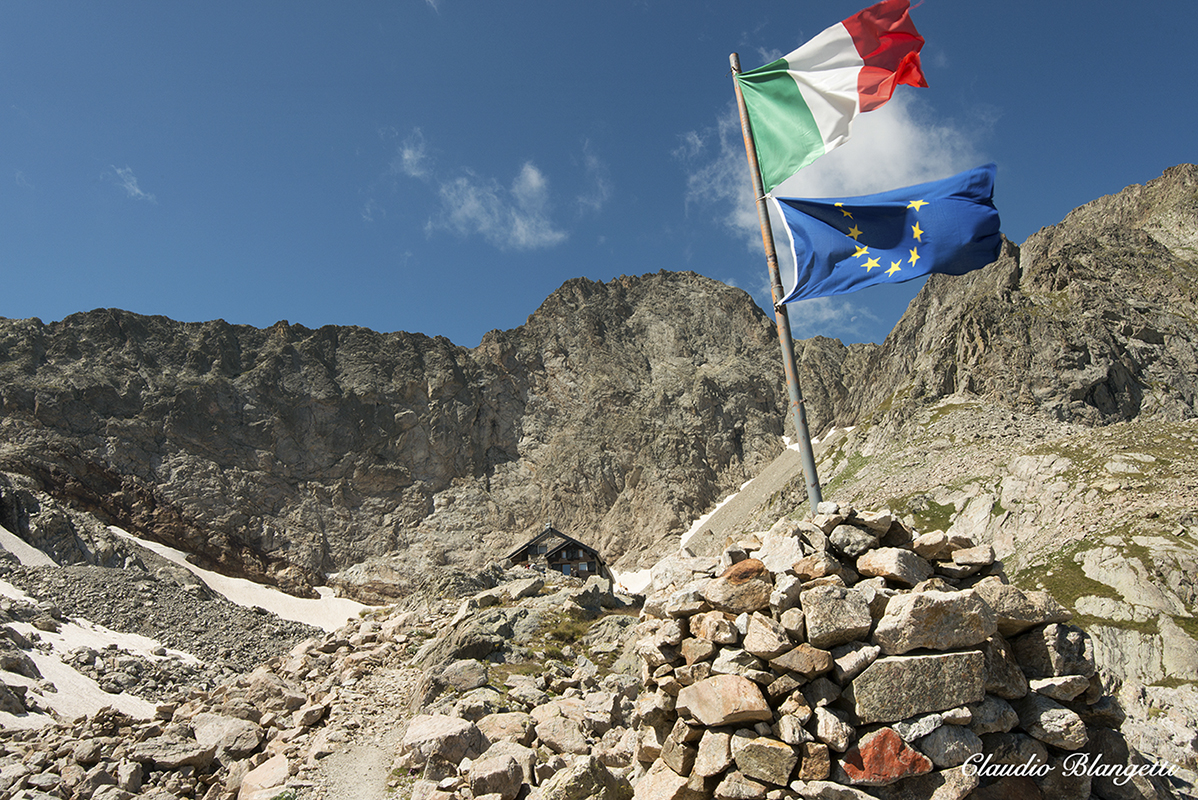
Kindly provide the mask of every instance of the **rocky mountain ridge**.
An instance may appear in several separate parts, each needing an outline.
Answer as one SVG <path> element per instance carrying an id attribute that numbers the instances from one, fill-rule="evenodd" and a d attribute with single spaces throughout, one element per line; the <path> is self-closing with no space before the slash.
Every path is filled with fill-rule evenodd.
<path id="1" fill-rule="evenodd" d="M 312 331 L 282 323 L 264 331 L 219 323 L 187 324 L 111 311 L 90 312 L 56 323 L 0 320 L 0 524 L 56 564 L 118 569 L 187 589 L 196 580 L 110 532 L 111 523 L 192 553 L 199 563 L 306 593 L 327 574 L 346 593 L 378 603 L 439 591 L 436 564 L 456 564 L 474 571 L 548 520 L 598 546 L 619 567 L 648 564 L 678 549 L 677 533 L 780 453 L 784 396 L 771 324 L 744 294 L 691 274 L 661 273 L 609 282 L 569 281 L 517 330 L 491 333 L 472 351 L 429 337 L 334 328 Z M 826 495 L 858 507 L 889 508 L 919 532 L 938 530 L 991 546 L 1023 591 L 1048 590 L 1091 631 L 1098 661 L 1130 715 L 1123 730 L 1139 749 L 1178 762 L 1195 747 L 1198 669 L 1195 417 L 1198 168 L 1181 165 L 1155 181 L 1091 203 L 974 274 L 952 279 L 932 277 L 883 345 L 850 345 L 819 338 L 796 344 Z M 763 499 L 736 530 L 759 531 L 803 505 L 801 479 Z"/>
<path id="2" fill-rule="evenodd" d="M 406 564 L 482 559 L 553 522 L 594 542 L 611 562 L 645 552 L 716 499 L 748 478 L 779 449 L 779 388 L 768 359 L 770 325 L 745 294 L 695 275 L 663 273 L 604 285 L 580 279 L 566 283 L 519 330 L 490 333 L 474 352 L 423 336 L 331 328 L 314 331 L 281 323 L 265 331 L 217 322 L 190 324 L 108 310 L 81 314 L 47 325 L 34 320 L 0 322 L 0 467 L 28 486 L 134 533 L 184 549 L 212 567 L 265 579 L 297 592 L 372 556 L 404 555 Z M 31 531 L 31 509 L 14 496 L 3 505 L 14 530 Z"/>
<path id="3" fill-rule="evenodd" d="M 215 322 L 185 323 L 105 309 L 58 321 L 0 320 L 0 468 L 31 489 L 136 533 L 186 550 L 211 567 L 259 578 L 303 594 L 330 573 L 342 573 L 342 590 L 376 600 L 404 590 L 413 564 L 483 562 L 551 522 L 592 543 L 619 568 L 649 564 L 696 517 L 778 455 L 784 398 L 771 323 L 746 294 L 693 274 L 665 272 L 601 284 L 579 278 L 565 283 L 518 329 L 490 332 L 473 351 L 421 335 L 329 327 L 314 331 L 282 322 L 264 330 Z M 995 265 L 959 278 L 933 276 L 883 345 L 846 345 L 818 338 L 797 343 L 812 431 L 872 422 L 875 430 L 892 430 L 919 410 L 949 395 L 964 394 L 1016 411 L 1090 426 L 1142 419 L 1182 420 L 1195 416 L 1196 347 L 1194 278 L 1196 167 L 1183 164 L 1148 185 L 1095 201 L 1005 252 Z M 1 506 L 14 527 L 30 529 L 30 510 L 11 498 Z"/>

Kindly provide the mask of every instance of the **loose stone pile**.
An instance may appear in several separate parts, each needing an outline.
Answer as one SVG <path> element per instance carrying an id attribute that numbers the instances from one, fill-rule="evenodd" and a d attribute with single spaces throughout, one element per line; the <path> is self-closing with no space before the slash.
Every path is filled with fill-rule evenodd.
<path id="1" fill-rule="evenodd" d="M 350 776 L 351 787 L 327 780 L 324 760 L 353 746 L 376 746 L 396 797 L 480 797 L 489 793 L 510 800 L 533 784 L 546 796 L 563 797 L 585 785 L 589 797 L 629 800 L 634 736 L 629 727 L 640 682 L 631 674 L 601 673 L 592 659 L 613 660 L 636 619 L 623 613 L 599 619 L 603 607 L 621 607 L 631 601 L 613 595 L 609 581 L 530 577 L 527 570 L 498 571 L 500 586 L 457 603 L 443 598 L 412 609 L 383 608 L 332 633 L 300 642 L 288 653 L 207 689 L 197 687 L 157 705 L 156 719 L 139 720 L 109 708 L 86 718 L 33 730 L 0 730 L 0 800 L 221 800 L 330 799 L 361 795 L 361 776 Z M 522 662 L 530 631 L 543 629 L 548 619 L 587 617 L 587 634 L 561 646 L 561 657 Z M 117 652 L 78 649 L 71 660 L 87 671 L 99 661 L 134 670 Z M 513 673 L 501 682 L 495 670 L 506 667 Z M 21 615 L 41 613 L 22 605 Z"/>
<path id="2" fill-rule="evenodd" d="M 385 620 L 358 619 L 335 632 L 298 643 L 287 656 L 272 659 L 250 672 L 233 678 L 208 691 L 193 687 L 183 696 L 157 705 L 156 719 L 139 720 L 109 708 L 89 717 L 36 729 L 0 731 L 0 797 L 21 800 L 48 800 L 52 798 L 91 798 L 95 800 L 146 800 L 264 798 L 294 795 L 305 785 L 304 772 L 346 740 L 355 725 L 352 712 L 362 710 L 354 689 L 368 671 L 396 668 L 424 636 L 414 635 L 428 623 L 415 623 L 411 614 L 398 614 Z M 409 696 L 417 681 L 413 678 L 403 694 Z M 102 660 L 107 656 L 101 651 L 93 657 Z"/>
<path id="3" fill-rule="evenodd" d="M 720 558 L 672 557 L 655 566 L 636 645 L 643 666 L 636 756 L 645 773 L 634 781 L 638 800 L 780 800 L 784 798 L 1065 798 L 1171 796 L 1162 777 L 1117 781 L 1112 768 L 1149 770 L 1116 731 L 1122 716 L 1097 677 L 1090 640 L 1082 630 L 1067 624 L 1071 614 L 1043 592 L 1024 592 L 1007 583 L 990 547 L 936 532 L 917 537 L 888 513 L 859 513 L 824 502 L 812 520 L 781 520 L 770 530 L 727 547 Z"/>
<path id="4" fill-rule="evenodd" d="M 140 634 L 196 656 L 225 677 L 250 670 L 298 642 L 321 633 L 318 628 L 278 617 L 265 611 L 237 605 L 210 590 L 188 573 L 191 583 L 181 584 L 176 570 L 147 571 L 86 566 L 52 567 L 24 567 L 0 552 L 0 577 L 35 598 L 61 619 L 79 617 L 118 631 Z M 51 625 L 54 621 L 43 612 L 41 619 Z"/>
<path id="5" fill-rule="evenodd" d="M 605 609 L 629 602 L 614 595 L 610 582 L 593 576 L 584 584 L 541 595 L 543 579 L 533 577 L 504 584 L 467 600 L 453 622 L 457 632 L 427 644 L 416 660 L 449 661 L 427 672 L 420 696 L 420 713 L 407 728 L 396 767 L 414 776 L 411 800 L 514 800 L 535 795 L 543 800 L 629 800 L 633 793 L 628 777 L 633 770 L 635 699 L 641 687 L 635 675 L 600 668 L 593 660 L 616 656 L 636 619 L 620 614 L 593 621 Z M 534 622 L 544 609 L 592 621 L 584 637 L 562 649 L 562 659 L 550 658 L 521 667 L 523 654 L 521 624 L 529 614 Z M 506 605 L 487 614 L 486 609 L 499 603 Z M 630 658 L 625 663 L 630 670 L 636 666 Z"/>

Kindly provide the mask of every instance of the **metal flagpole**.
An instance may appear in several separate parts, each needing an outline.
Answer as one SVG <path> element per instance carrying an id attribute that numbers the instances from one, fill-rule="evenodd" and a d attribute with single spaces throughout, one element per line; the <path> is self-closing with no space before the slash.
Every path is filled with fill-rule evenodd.
<path id="1" fill-rule="evenodd" d="M 778 335 L 780 340 L 793 420 L 797 433 L 809 501 L 813 514 L 822 499 L 798 376 L 787 307 L 779 301 L 784 297 L 779 266 L 770 223 L 767 203 L 749 120 L 741 89 L 736 77 L 741 72 L 738 54 L 733 52 L 729 57 L 734 80 L 734 86 L 744 141 L 753 182 L 756 205 L 769 272 Z"/>

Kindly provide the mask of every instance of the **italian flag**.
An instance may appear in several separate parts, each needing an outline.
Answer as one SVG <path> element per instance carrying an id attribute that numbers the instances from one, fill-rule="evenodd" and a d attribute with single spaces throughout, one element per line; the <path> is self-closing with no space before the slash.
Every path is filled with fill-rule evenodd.
<path id="1" fill-rule="evenodd" d="M 852 121 L 858 113 L 878 108 L 889 100 L 898 84 L 927 87 L 918 56 L 924 41 L 909 18 L 909 0 L 884 0 L 827 29 L 783 58 L 737 76 L 749 117 L 766 193 L 810 163 L 848 140 Z"/>

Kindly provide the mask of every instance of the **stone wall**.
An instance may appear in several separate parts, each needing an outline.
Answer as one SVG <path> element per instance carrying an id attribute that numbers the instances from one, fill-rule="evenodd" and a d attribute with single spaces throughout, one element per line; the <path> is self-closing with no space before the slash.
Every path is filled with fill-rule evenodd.
<path id="1" fill-rule="evenodd" d="M 974 797 L 1117 798 L 1171 796 L 1167 777 L 1145 775 L 1117 782 L 1111 770 L 1157 772 L 1172 766 L 1149 763 L 1128 748 L 1118 730 L 1123 716 L 1098 677 L 1090 638 L 1069 622 L 1070 613 L 1044 592 L 1024 592 L 1008 584 L 991 548 L 936 532 L 917 537 L 888 513 L 859 513 L 824 502 L 815 517 L 801 521 L 782 519 L 770 530 L 729 544 L 720 557 L 672 557 L 657 564 L 644 607 L 637 646 L 645 686 L 638 700 L 639 724 L 636 756 L 644 772 L 634 781 L 638 800 L 768 800 L 787 798 L 955 798 Z"/>

